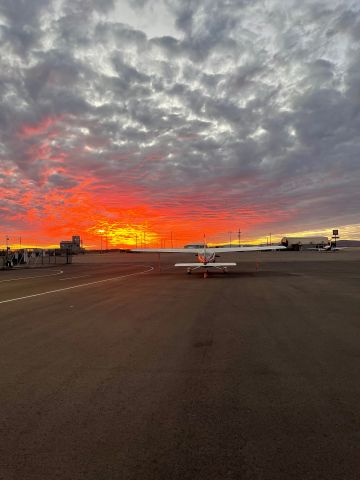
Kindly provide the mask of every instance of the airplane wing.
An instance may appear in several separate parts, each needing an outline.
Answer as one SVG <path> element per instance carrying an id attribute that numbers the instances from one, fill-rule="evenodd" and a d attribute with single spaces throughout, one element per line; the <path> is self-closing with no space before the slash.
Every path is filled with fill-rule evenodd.
<path id="1" fill-rule="evenodd" d="M 231 253 L 242 252 L 261 251 L 282 250 L 287 248 L 284 246 L 276 246 L 258 246 L 236 247 L 220 247 L 216 248 L 212 247 L 206 247 L 206 252 L 211 253 Z M 155 253 L 181 253 L 196 254 L 204 252 L 204 248 L 138 248 L 136 249 L 130 249 L 130 252 Z"/>
<path id="2" fill-rule="evenodd" d="M 242 252 L 261 251 L 282 250 L 287 248 L 284 246 L 276 246 L 272 245 L 274 246 L 255 246 L 233 247 L 227 247 L 211 248 L 207 248 L 207 252 L 208 251 L 219 253 L 231 253 Z"/>
<path id="3" fill-rule="evenodd" d="M 190 248 L 141 248 L 139 249 L 130 249 L 130 252 L 155 253 L 183 253 L 196 254 L 200 251 L 201 253 L 204 249 Z"/>
<path id="4" fill-rule="evenodd" d="M 177 263 L 173 266 L 178 267 L 200 267 L 202 266 L 207 268 L 209 267 L 213 267 L 220 268 L 218 267 L 236 266 L 237 264 L 233 262 L 226 262 L 228 263 L 220 262 L 209 262 L 207 263 L 195 262 L 193 263 Z"/>

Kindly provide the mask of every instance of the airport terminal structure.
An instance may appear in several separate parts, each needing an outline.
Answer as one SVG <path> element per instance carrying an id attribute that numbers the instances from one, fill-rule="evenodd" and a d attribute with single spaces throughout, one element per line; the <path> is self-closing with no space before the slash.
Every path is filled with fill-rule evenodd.
<path id="1" fill-rule="evenodd" d="M 60 242 L 60 250 L 67 251 L 68 251 L 72 254 L 77 254 L 83 252 L 84 249 L 82 248 L 81 237 L 78 235 L 73 235 L 71 240 L 64 240 Z"/>

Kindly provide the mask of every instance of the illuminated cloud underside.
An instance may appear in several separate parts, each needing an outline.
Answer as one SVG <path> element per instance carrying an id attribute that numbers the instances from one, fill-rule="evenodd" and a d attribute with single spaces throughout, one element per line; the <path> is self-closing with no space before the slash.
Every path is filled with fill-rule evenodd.
<path id="1" fill-rule="evenodd" d="M 247 241 L 266 237 L 270 231 L 275 238 L 291 232 L 328 232 L 334 227 L 343 227 L 343 236 L 360 239 L 359 217 L 360 191 L 360 69 L 359 64 L 360 14 L 358 2 L 346 0 L 306 2 L 274 0 L 183 1 L 179 0 L 104 1 L 36 0 L 24 3 L 19 0 L 3 0 L 0 10 L 0 163 L 1 245 L 7 234 L 14 244 L 21 235 L 22 243 L 47 245 L 80 233 L 87 244 L 99 246 L 99 238 L 105 234 L 111 246 L 134 244 L 145 236 L 147 243 L 169 246 L 170 238 L 178 245 L 202 239 L 204 232 L 212 242 L 228 241 L 230 231 L 241 229 Z"/>

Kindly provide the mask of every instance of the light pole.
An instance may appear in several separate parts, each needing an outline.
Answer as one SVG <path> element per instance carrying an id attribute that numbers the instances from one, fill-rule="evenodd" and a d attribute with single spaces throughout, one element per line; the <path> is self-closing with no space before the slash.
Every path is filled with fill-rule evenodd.
<path id="1" fill-rule="evenodd" d="M 269 235 L 270 235 L 270 247 L 272 245 L 271 236 L 271 231 Z"/>
<path id="2" fill-rule="evenodd" d="M 232 245 L 231 246 L 232 236 L 232 232 L 230 231 L 229 233 L 228 231 L 229 234 L 230 243 L 229 241 L 230 244 L 230 249 Z"/>
<path id="3" fill-rule="evenodd" d="M 103 246 L 103 234 L 106 233 L 104 229 L 100 229 L 96 231 L 98 232 L 96 233 L 100 234 L 100 245 L 101 249 L 100 250 L 102 254 Z"/>
<path id="4" fill-rule="evenodd" d="M 6 265 L 7 267 L 11 267 L 11 261 L 9 259 L 9 249 L 10 251 L 9 242 L 9 238 L 10 237 L 6 236 L 6 258 L 5 256 Z"/>
<path id="5" fill-rule="evenodd" d="M 238 234 L 238 245 L 240 248 L 241 240 L 241 232 L 239 227 Z"/>

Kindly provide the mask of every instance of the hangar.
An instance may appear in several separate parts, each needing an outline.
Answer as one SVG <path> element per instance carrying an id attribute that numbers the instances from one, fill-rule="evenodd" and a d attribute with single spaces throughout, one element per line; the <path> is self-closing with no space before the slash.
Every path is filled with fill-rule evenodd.
<path id="1" fill-rule="evenodd" d="M 316 236 L 312 237 L 283 237 L 281 241 L 281 245 L 286 246 L 288 250 L 296 250 L 298 251 L 303 249 L 316 248 L 322 248 L 329 244 L 328 238 L 323 236 Z"/>

